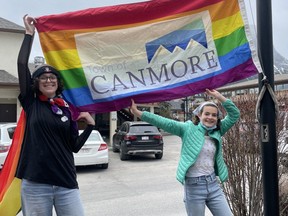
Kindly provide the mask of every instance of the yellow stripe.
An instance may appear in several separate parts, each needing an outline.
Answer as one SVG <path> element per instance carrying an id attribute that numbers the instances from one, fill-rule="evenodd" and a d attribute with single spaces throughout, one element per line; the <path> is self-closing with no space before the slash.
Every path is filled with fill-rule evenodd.
<path id="1" fill-rule="evenodd" d="M 21 180 L 17 178 L 14 178 L 4 196 L 0 204 L 0 215 L 7 216 L 14 216 L 17 214 L 21 207 L 21 198 L 20 194 L 21 186 Z"/>
<path id="2" fill-rule="evenodd" d="M 213 37 L 214 39 L 218 39 L 226 36 L 230 34 L 237 29 L 245 25 L 241 16 L 241 12 L 239 10 L 239 12 L 232 16 L 216 21 L 212 23 L 213 35 Z"/>
<path id="3" fill-rule="evenodd" d="M 69 50 L 53 51 L 45 53 L 45 58 L 48 64 L 52 65 L 59 70 L 65 70 L 73 68 L 77 68 L 81 67 L 81 63 L 79 58 L 77 50 L 70 50 L 72 49 Z"/>

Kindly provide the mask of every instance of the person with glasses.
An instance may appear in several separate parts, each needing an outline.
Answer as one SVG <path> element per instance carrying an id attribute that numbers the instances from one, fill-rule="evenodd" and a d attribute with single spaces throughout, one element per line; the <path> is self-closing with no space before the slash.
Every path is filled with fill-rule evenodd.
<path id="1" fill-rule="evenodd" d="M 23 19 L 26 31 L 18 57 L 18 73 L 20 88 L 19 100 L 25 112 L 26 118 L 25 134 L 22 145 L 21 153 L 16 173 L 16 177 L 22 179 L 21 188 L 21 202 L 23 215 L 28 216 L 35 215 L 44 216 L 52 215 L 53 205 L 58 216 L 64 215 L 75 216 L 83 216 L 84 212 L 79 193 L 78 183 L 76 177 L 76 169 L 74 163 L 73 152 L 78 152 L 84 144 L 87 139 L 94 128 L 95 122 L 92 116 L 87 112 L 82 112 L 74 119 L 68 103 L 63 99 L 61 95 L 63 88 L 60 74 L 54 67 L 45 64 L 37 67 L 31 75 L 28 65 L 28 61 L 35 31 L 35 19 L 29 16 L 25 15 Z M 80 136 L 78 132 L 77 121 L 81 119 L 87 122 L 87 127 Z"/>
<path id="2" fill-rule="evenodd" d="M 186 211 L 188 216 L 204 216 L 206 204 L 214 216 L 231 216 L 232 214 L 225 196 L 218 181 L 223 182 L 228 179 L 228 170 L 223 158 L 222 145 L 222 137 L 238 120 L 240 116 L 240 111 L 230 99 L 226 99 L 223 95 L 216 90 L 206 89 L 206 94 L 217 99 L 223 106 L 227 113 L 226 117 L 222 119 L 222 114 L 216 103 L 209 101 L 204 102 L 197 107 L 193 112 L 196 120 L 192 121 L 181 122 L 166 118 L 160 116 L 146 111 L 139 111 L 133 99 L 130 109 L 131 113 L 142 120 L 147 122 L 170 133 L 181 137 L 182 141 L 182 147 L 176 177 L 178 181 L 184 185 L 184 200 Z"/>

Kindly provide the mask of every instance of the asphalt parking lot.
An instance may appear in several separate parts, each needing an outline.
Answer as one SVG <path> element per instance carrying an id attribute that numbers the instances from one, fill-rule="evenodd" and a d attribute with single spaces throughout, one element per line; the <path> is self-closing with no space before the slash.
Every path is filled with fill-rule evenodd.
<path id="1" fill-rule="evenodd" d="M 150 155 L 138 157 L 132 157 L 131 160 L 121 161 L 119 157 L 119 153 L 113 153 L 111 149 L 109 152 L 109 167 L 105 170 L 94 167 L 81 167 L 77 168 L 77 172 L 79 185 L 86 216 L 168 216 L 186 216 L 186 213 L 183 201 L 183 187 L 176 179 L 176 170 L 180 153 L 181 143 L 180 138 L 175 136 L 167 135 L 164 138 L 164 154 L 161 160 L 155 159 L 154 155 Z M 206 216 L 212 215 L 206 209 Z"/>
<path id="2" fill-rule="evenodd" d="M 91 167 L 82 167 L 78 169 L 78 181 L 80 186 L 80 190 L 85 210 L 87 216 L 149 216 L 186 216 L 186 213 L 183 201 L 183 187 L 176 179 L 176 172 L 181 146 L 181 142 L 180 138 L 176 136 L 166 135 L 164 138 L 164 154 L 161 160 L 155 159 L 154 155 L 150 155 L 139 157 L 132 157 L 131 160 L 121 161 L 118 153 L 109 152 L 110 162 L 107 170 L 96 169 Z M 207 215 L 211 215 L 207 211 Z"/>
<path id="3" fill-rule="evenodd" d="M 180 138 L 173 136 L 164 136 L 164 154 L 161 160 L 155 159 L 154 155 L 150 155 L 138 157 L 131 157 L 131 160 L 121 161 L 118 153 L 109 152 L 109 168 L 106 170 L 97 169 L 90 167 L 82 167 L 77 169 L 81 195 L 84 205 L 86 216 L 130 216 L 134 215 L 141 216 L 182 216 L 186 215 L 182 195 L 182 185 L 176 181 L 175 174 L 179 156 L 180 144 Z"/>

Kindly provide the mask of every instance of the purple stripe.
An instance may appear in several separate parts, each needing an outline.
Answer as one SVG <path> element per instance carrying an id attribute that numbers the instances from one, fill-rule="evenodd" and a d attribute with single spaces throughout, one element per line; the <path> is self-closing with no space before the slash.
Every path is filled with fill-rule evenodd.
<path id="1" fill-rule="evenodd" d="M 119 110 L 130 106 L 132 97 L 135 101 L 135 102 L 139 104 L 144 103 L 148 103 L 164 101 L 169 101 L 169 100 L 182 98 L 187 96 L 191 96 L 205 91 L 206 88 L 215 89 L 223 86 L 229 83 L 235 82 L 249 77 L 255 74 L 256 70 L 252 59 L 249 59 L 248 61 L 219 75 L 187 85 L 177 87 L 172 89 L 155 91 L 137 95 L 108 102 L 105 102 L 83 106 L 76 108 L 79 111 L 86 111 L 96 113 L 101 113 Z"/>

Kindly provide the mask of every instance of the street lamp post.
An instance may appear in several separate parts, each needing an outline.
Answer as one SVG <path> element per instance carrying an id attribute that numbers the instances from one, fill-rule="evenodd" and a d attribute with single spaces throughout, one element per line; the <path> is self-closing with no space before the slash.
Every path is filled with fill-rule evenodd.
<path id="1" fill-rule="evenodd" d="M 186 98 L 182 99 L 183 103 L 184 104 L 182 109 L 184 113 L 184 121 L 187 121 L 188 113 L 188 97 L 184 97 Z"/>

